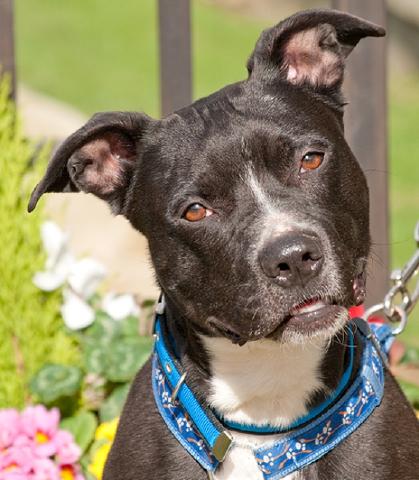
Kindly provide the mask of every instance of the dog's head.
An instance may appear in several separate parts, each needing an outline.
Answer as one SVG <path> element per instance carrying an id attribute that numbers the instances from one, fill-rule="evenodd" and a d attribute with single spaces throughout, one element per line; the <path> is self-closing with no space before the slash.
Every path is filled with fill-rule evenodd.
<path id="1" fill-rule="evenodd" d="M 134 227 L 147 236 L 158 281 L 167 297 L 185 319 L 201 331 L 226 336 L 239 343 L 269 336 L 287 341 L 318 334 L 333 334 L 347 319 L 347 307 L 363 300 L 365 265 L 369 250 L 368 189 L 363 173 L 344 139 L 341 88 L 346 57 L 362 37 L 384 35 L 383 29 L 359 18 L 332 10 L 312 10 L 297 14 L 262 33 L 248 62 L 249 77 L 157 122 L 143 114 L 115 112 L 97 114 L 82 128 L 66 140 L 54 155 L 42 180 L 32 194 L 29 210 L 34 208 L 40 196 L 45 192 L 82 191 L 92 193 L 109 203 L 114 213 L 125 215 Z"/>

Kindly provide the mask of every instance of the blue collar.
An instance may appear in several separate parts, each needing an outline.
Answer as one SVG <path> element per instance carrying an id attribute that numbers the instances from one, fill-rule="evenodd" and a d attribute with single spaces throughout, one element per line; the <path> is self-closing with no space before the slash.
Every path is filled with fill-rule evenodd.
<path id="1" fill-rule="evenodd" d="M 264 444 L 252 451 L 265 480 L 279 479 L 319 459 L 348 436 L 365 421 L 381 401 L 384 387 L 384 372 L 385 354 L 391 345 L 392 337 L 390 328 L 386 325 L 367 324 L 361 319 L 352 320 L 361 334 L 363 345 L 363 352 L 359 370 L 351 385 L 347 385 L 353 369 L 353 351 L 354 342 L 352 334 L 348 366 L 337 388 L 321 405 L 313 409 L 290 426 L 287 433 L 278 440 Z M 205 470 L 213 472 L 224 459 L 233 443 L 233 439 L 230 433 L 209 408 L 199 402 L 196 396 L 185 381 L 186 376 L 171 347 L 165 327 L 164 315 L 162 311 L 156 318 L 152 374 L 153 393 L 157 407 L 168 428 L 180 443 Z M 228 424 L 229 428 L 258 432 L 247 426 Z M 265 434 L 270 428 L 269 433 L 279 431 L 268 427 L 262 427 Z"/>

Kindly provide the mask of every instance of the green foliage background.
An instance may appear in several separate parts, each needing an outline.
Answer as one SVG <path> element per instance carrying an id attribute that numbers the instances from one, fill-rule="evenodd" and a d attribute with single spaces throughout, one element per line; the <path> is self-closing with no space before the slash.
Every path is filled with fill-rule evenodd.
<path id="1" fill-rule="evenodd" d="M 35 166 L 30 166 L 36 149 L 23 137 L 19 121 L 16 117 L 14 107 L 8 99 L 9 85 L 5 81 L 0 87 L 0 234 L 1 241 L 0 254 L 0 407 L 22 407 L 28 398 L 27 381 L 46 362 L 78 363 L 78 352 L 73 342 L 64 332 L 59 312 L 60 298 L 58 293 L 46 294 L 38 290 L 31 281 L 34 272 L 43 267 L 44 258 L 40 237 L 40 227 L 42 220 L 42 211 L 37 211 L 30 215 L 25 212 L 30 192 L 45 166 L 46 151 L 42 152 Z"/>

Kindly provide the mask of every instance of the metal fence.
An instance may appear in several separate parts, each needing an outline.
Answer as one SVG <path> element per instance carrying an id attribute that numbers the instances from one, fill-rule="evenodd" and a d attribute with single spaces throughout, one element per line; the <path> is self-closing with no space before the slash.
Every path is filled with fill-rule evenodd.
<path id="1" fill-rule="evenodd" d="M 370 275 L 368 304 L 380 302 L 388 285 L 389 254 L 388 243 L 388 201 L 386 67 L 386 42 L 382 40 L 365 39 L 350 57 L 345 84 L 346 97 L 351 101 L 346 110 L 346 134 L 348 141 L 366 173 L 370 189 L 371 199 L 370 213 L 373 250 L 372 262 L 369 271 Z M 163 116 L 190 103 L 192 98 L 191 29 L 190 0 L 158 0 L 159 6 L 160 71 L 161 87 L 161 109 Z M 5 71 L 12 75 L 12 95 L 15 95 L 16 76 L 14 46 L 13 17 L 13 0 L 0 0 L 0 63 Z M 386 27 L 386 0 L 332 0 L 332 7 L 358 15 Z"/>

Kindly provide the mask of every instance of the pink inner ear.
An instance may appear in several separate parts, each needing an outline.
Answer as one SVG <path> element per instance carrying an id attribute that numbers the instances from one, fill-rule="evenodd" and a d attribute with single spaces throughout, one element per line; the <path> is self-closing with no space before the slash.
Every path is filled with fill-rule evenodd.
<path id="1" fill-rule="evenodd" d="M 330 25 L 324 24 L 317 27 L 300 32 L 293 35 L 286 46 L 284 52 L 284 62 L 286 67 L 287 79 L 290 83 L 297 84 L 302 84 L 307 82 L 315 86 L 330 86 L 342 80 L 344 66 L 342 57 L 337 39 L 335 29 Z"/>
<path id="2" fill-rule="evenodd" d="M 86 191 L 99 195 L 107 195 L 124 185 L 126 169 L 135 159 L 136 154 L 134 142 L 126 136 L 117 132 L 108 132 L 103 134 L 98 138 L 89 142 L 79 150 L 79 155 L 86 160 L 81 180 Z"/>

